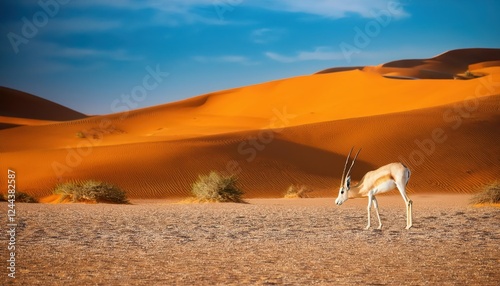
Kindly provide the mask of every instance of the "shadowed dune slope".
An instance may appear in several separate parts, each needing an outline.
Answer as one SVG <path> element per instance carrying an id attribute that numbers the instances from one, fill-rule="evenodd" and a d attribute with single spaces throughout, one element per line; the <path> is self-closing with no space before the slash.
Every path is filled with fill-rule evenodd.
<path id="1" fill-rule="evenodd" d="M 84 118 L 86 115 L 73 110 L 56 103 L 49 101 L 31 94 L 5 87 L 0 87 L 0 127 L 12 127 L 20 125 L 30 125 L 47 124 L 51 121 L 66 121 Z"/>
<path id="2" fill-rule="evenodd" d="M 0 140 L 0 169 L 12 168 L 17 171 L 17 188 L 38 197 L 48 196 L 56 183 L 71 180 L 97 179 L 113 183 L 126 190 L 131 199 L 188 197 L 191 185 L 199 175 L 214 170 L 238 175 L 240 184 L 247 197 L 281 197 L 290 184 L 304 184 L 313 188 L 315 196 L 332 196 L 336 194 L 346 154 L 352 145 L 364 148 L 353 171 L 353 181 L 359 180 L 365 172 L 388 163 L 401 161 L 413 171 L 409 186 L 410 192 L 432 192 L 471 193 L 479 186 L 500 177 L 500 155 L 498 127 L 500 123 L 500 68 L 497 64 L 498 50 L 469 49 L 444 53 L 425 63 L 441 68 L 439 72 L 455 73 L 454 67 L 474 68 L 474 72 L 484 76 L 465 80 L 402 80 L 384 77 L 377 68 L 355 69 L 296 77 L 202 95 L 181 101 L 115 114 L 88 117 L 72 113 L 76 120 L 56 122 L 46 120 L 69 120 L 70 116 L 58 119 L 29 114 L 31 108 L 14 105 L 0 115 L 4 123 L 21 126 L 0 130 L 0 136 L 9 140 Z M 41 112 L 54 113 L 59 106 L 19 91 L 19 102 L 26 104 L 40 101 L 49 106 Z M 421 71 L 417 62 L 408 61 L 390 64 L 388 68 L 398 68 Z M 6 98 L 15 98 L 12 92 Z"/>
<path id="3" fill-rule="evenodd" d="M 497 65 L 493 62 L 500 60 L 500 49 L 485 49 L 475 48 L 473 49 L 462 49 L 449 51 L 429 59 L 419 59 L 397 60 L 374 67 L 365 67 L 364 70 L 377 72 L 383 75 L 394 77 L 399 76 L 412 78 L 429 79 L 447 79 L 460 78 L 462 74 L 471 69 L 477 68 L 474 64 L 483 62 L 492 61 L 491 65 Z M 468 66 L 473 65 L 472 67 Z"/>

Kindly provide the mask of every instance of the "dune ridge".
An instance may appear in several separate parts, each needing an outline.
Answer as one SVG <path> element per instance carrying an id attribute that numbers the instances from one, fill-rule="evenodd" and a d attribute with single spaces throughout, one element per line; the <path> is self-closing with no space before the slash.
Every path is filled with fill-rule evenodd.
<path id="1" fill-rule="evenodd" d="M 447 193 L 472 193 L 480 186 L 500 177 L 500 157 L 498 128 L 500 120 L 500 68 L 497 64 L 500 57 L 500 49 L 468 49 L 443 53 L 429 60 L 396 61 L 380 66 L 337 70 L 259 84 L 202 95 L 181 101 L 114 114 L 87 117 L 82 115 L 74 120 L 54 122 L 47 119 L 33 119 L 35 115 L 14 117 L 14 111 L 2 115 L 6 123 L 20 126 L 0 130 L 1 138 L 12 138 L 0 141 L 0 169 L 14 168 L 18 174 L 18 189 L 38 197 L 49 196 L 52 188 L 59 182 L 77 179 L 96 179 L 110 182 L 125 189 L 129 197 L 135 199 L 166 198 L 181 198 L 189 195 L 190 187 L 198 175 L 214 170 L 238 175 L 241 187 L 249 198 L 268 197 L 282 197 L 290 184 L 304 184 L 312 187 L 314 196 L 335 196 L 347 151 L 354 145 L 363 148 L 353 173 L 353 180 L 360 179 L 365 172 L 390 162 L 400 161 L 409 166 L 413 173 L 409 186 L 410 193 L 442 192 Z M 422 76 L 422 69 L 450 74 L 463 73 L 468 69 L 482 76 L 466 80 L 436 79 L 403 80 L 386 77 L 389 72 L 397 76 Z"/>

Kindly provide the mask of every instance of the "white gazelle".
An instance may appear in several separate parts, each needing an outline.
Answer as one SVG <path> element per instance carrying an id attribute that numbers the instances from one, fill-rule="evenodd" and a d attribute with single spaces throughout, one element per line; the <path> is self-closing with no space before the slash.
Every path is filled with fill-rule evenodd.
<path id="1" fill-rule="evenodd" d="M 338 196 L 335 202 L 340 205 L 350 198 L 368 197 L 368 204 L 367 208 L 368 214 L 368 223 L 366 229 L 370 228 L 371 209 L 373 203 L 379 223 L 378 229 L 380 229 L 382 226 L 378 209 L 378 202 L 374 195 L 378 194 L 388 192 L 397 188 L 399 191 L 406 205 L 407 221 L 406 230 L 412 226 L 412 202 L 406 194 L 406 186 L 409 180 L 411 172 L 406 166 L 401 163 L 391 163 L 372 171 L 367 172 L 358 184 L 351 187 L 351 182 L 350 173 L 356 159 L 361 149 L 356 154 L 347 172 L 346 169 L 354 146 L 348 154 L 341 179 L 341 183 Z"/>

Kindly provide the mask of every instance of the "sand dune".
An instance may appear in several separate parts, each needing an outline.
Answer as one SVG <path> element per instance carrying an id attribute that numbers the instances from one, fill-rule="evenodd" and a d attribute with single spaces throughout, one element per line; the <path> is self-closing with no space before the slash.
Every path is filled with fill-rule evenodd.
<path id="1" fill-rule="evenodd" d="M 479 68 L 475 64 L 488 61 L 492 61 L 491 65 L 499 66 L 494 62 L 500 60 L 500 54 L 498 49 L 479 49 L 464 49 L 448 51 L 430 59 L 420 59 L 398 60 L 387 63 L 374 67 L 365 67 L 365 70 L 374 71 L 384 75 L 395 76 L 400 76 L 424 79 L 452 79 L 468 70 Z"/>
<path id="2" fill-rule="evenodd" d="M 500 50 L 486 49 L 469 49 L 448 52 L 428 60 L 397 61 L 384 65 L 316 74 L 275 81 L 202 95 L 182 101 L 116 114 L 88 117 L 81 115 L 75 120 L 56 123 L 45 121 L 22 121 L 26 119 L 41 118 L 31 114 L 24 116 L 22 108 L 3 114 L 4 122 L 23 126 L 1 130 L 0 137 L 13 139 L 0 141 L 0 168 L 14 168 L 18 174 L 18 189 L 39 197 L 48 196 L 55 183 L 76 179 L 98 179 L 111 182 L 125 189 L 131 199 L 188 197 L 191 183 L 201 174 L 214 170 L 238 174 L 239 182 L 247 197 L 281 197 L 290 184 L 305 184 L 314 189 L 316 196 L 334 196 L 347 152 L 353 144 L 363 148 L 353 173 L 353 180 L 360 179 L 364 172 L 389 162 L 401 161 L 410 167 L 413 173 L 409 186 L 410 193 L 434 192 L 467 193 L 500 176 L 500 156 L 498 128 L 500 121 L 500 68 L 497 64 Z M 468 70 L 484 73 L 482 77 L 466 80 L 402 80 L 383 77 L 388 74 L 420 77 L 427 72 L 454 75 Z M 27 97 L 21 94 L 20 103 Z"/>

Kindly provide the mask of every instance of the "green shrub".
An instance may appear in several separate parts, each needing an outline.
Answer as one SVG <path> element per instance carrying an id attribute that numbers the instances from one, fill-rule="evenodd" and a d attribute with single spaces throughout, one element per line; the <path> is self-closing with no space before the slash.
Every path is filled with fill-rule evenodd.
<path id="1" fill-rule="evenodd" d="M 208 175 L 200 175 L 198 179 L 192 186 L 192 193 L 195 197 L 197 201 L 202 202 L 243 202 L 242 197 L 243 193 L 236 185 L 237 177 L 233 176 L 223 176 L 217 172 L 213 171 Z"/>
<path id="2" fill-rule="evenodd" d="M 474 196 L 472 197 L 471 202 L 473 204 L 499 204 L 500 202 L 500 181 L 495 181 L 482 187 L 480 191 Z"/>
<path id="3" fill-rule="evenodd" d="M 129 202 L 124 191 L 117 187 L 111 184 L 103 182 L 91 180 L 80 182 L 67 182 L 62 184 L 58 184 L 53 191 L 53 193 L 61 195 L 60 202 L 67 200 L 74 202 L 104 203 L 128 204 Z"/>
<path id="4" fill-rule="evenodd" d="M 309 198 L 308 192 L 309 193 L 313 191 L 308 187 L 304 185 L 290 185 L 285 194 L 285 198 Z"/>

